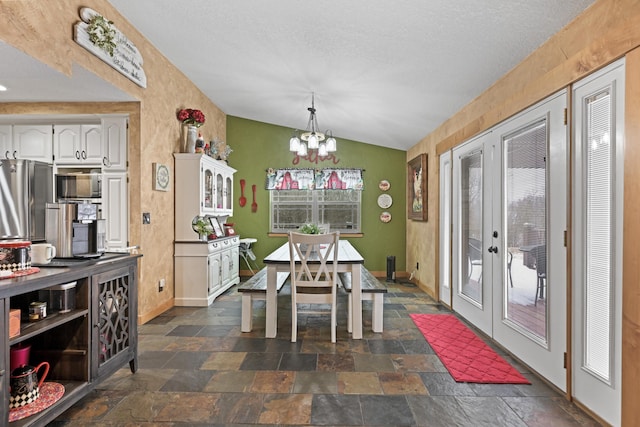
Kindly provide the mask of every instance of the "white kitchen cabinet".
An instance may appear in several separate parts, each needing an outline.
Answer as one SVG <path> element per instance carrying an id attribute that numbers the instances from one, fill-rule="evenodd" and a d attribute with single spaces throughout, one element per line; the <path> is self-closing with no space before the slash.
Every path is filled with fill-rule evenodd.
<path id="1" fill-rule="evenodd" d="M 200 241 L 194 242 L 175 242 L 175 296 L 174 305 L 179 306 L 207 306 L 214 302 L 215 298 L 240 281 L 238 256 L 239 250 L 239 236 L 232 236 L 205 242 Z"/>
<path id="2" fill-rule="evenodd" d="M 205 280 L 207 284 L 207 296 L 215 293 L 221 287 L 222 283 L 221 277 L 222 275 L 222 256 L 221 252 L 217 251 L 216 252 L 209 254 L 207 258 L 207 265 L 208 275 Z M 207 304 L 209 304 L 207 297 Z"/>
<path id="3" fill-rule="evenodd" d="M 11 158 L 11 154 L 13 150 L 13 125 L 0 125 L 0 159 Z"/>
<path id="4" fill-rule="evenodd" d="M 236 171 L 223 162 L 215 160 L 209 156 L 201 154 L 193 154 L 175 153 L 175 241 L 198 241 L 199 237 L 197 233 L 193 231 L 191 223 L 195 216 L 214 216 L 223 219 L 233 214 L 233 175 Z"/>
<path id="5" fill-rule="evenodd" d="M 221 254 L 222 271 L 223 275 L 221 287 L 225 290 L 231 286 L 240 282 L 239 271 L 239 244 L 240 236 L 233 236 L 228 238 L 223 239 L 223 248 Z M 227 280 L 224 280 L 225 276 Z"/>
<path id="6" fill-rule="evenodd" d="M 54 159 L 56 164 L 73 165 L 102 165 L 102 126 L 99 124 L 64 124 L 62 125 L 54 125 L 53 138 Z"/>
<path id="7" fill-rule="evenodd" d="M 3 147 L 2 158 L 21 159 L 27 159 L 45 162 L 51 164 L 53 160 L 52 138 L 53 132 L 53 125 L 13 125 L 12 130 L 11 144 L 5 143 Z"/>
<path id="8" fill-rule="evenodd" d="M 102 129 L 102 158 L 103 170 L 114 171 L 127 171 L 127 135 L 128 121 L 126 117 L 104 117 L 101 119 Z"/>
<path id="9" fill-rule="evenodd" d="M 127 172 L 110 172 L 102 174 L 102 216 L 106 221 L 106 245 L 107 249 L 125 249 L 128 245 L 128 205 Z"/>

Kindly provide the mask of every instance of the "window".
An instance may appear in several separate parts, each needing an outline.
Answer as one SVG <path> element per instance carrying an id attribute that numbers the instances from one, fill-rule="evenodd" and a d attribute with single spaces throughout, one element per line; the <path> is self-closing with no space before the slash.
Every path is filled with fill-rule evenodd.
<path id="1" fill-rule="evenodd" d="M 279 190 L 270 192 L 270 203 L 271 213 L 270 228 L 272 233 L 284 233 L 295 230 L 305 223 L 329 224 L 331 231 L 338 231 L 348 233 L 361 233 L 361 191 L 355 190 Z"/>

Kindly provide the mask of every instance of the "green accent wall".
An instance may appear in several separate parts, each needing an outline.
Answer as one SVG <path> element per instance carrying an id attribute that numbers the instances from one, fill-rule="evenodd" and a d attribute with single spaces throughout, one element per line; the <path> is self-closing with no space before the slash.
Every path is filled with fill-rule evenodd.
<path id="1" fill-rule="evenodd" d="M 364 169 L 364 188 L 362 196 L 362 237 L 348 237 L 352 244 L 365 258 L 365 267 L 371 271 L 386 272 L 386 258 L 392 255 L 396 257 L 396 272 L 404 271 L 406 263 L 406 152 L 340 138 L 336 135 L 337 142 L 336 163 L 329 161 L 311 162 L 302 158 L 298 164 L 294 164 L 295 154 L 288 151 L 288 142 L 292 134 L 292 129 L 231 116 L 227 116 L 227 143 L 233 150 L 228 160 L 229 165 L 237 170 L 234 179 L 234 215 L 227 221 L 234 223 L 234 230 L 242 237 L 255 237 L 258 241 L 251 247 L 257 257 L 258 265 L 263 266 L 261 259 L 287 241 L 285 237 L 269 237 L 269 195 L 265 187 L 266 169 L 271 168 L 323 168 L 327 167 Z M 386 209 L 392 216 L 390 223 L 382 223 L 379 218 L 383 210 L 377 204 L 378 195 L 385 193 L 378 188 L 379 181 L 387 179 L 391 185 L 387 192 L 393 199 L 392 207 Z M 246 181 L 245 195 L 247 202 L 243 208 L 239 206 L 241 178 Z M 258 207 L 256 214 L 251 212 L 252 194 L 250 187 L 256 185 L 256 200 Z M 243 260 L 239 269 L 247 270 Z"/>

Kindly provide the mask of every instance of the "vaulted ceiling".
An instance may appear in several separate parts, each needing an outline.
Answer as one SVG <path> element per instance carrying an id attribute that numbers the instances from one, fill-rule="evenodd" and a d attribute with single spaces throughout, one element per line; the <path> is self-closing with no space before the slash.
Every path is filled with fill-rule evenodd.
<path id="1" fill-rule="evenodd" d="M 261 1 L 215 0 L 109 0 L 144 36 L 228 115 L 299 129 L 306 128 L 311 97 L 314 91 L 319 128 L 332 130 L 335 136 L 405 150 L 412 146 L 485 90 L 589 6 L 594 0 L 407 0 L 391 2 L 384 0 L 318 0 L 313 2 L 296 0 Z M 0 100 L 97 100 L 127 100 L 126 94 L 106 90 L 96 77 L 79 69 L 72 84 L 38 85 L 38 90 L 14 91 L 10 98 L 0 94 Z M 36 64 L 25 65 L 34 73 L 16 72 L 15 64 L 4 59 L 22 53 L 0 42 L 0 76 L 16 80 L 29 79 L 31 85 L 51 72 Z M 78 84 L 96 86 L 97 91 L 78 91 Z"/>

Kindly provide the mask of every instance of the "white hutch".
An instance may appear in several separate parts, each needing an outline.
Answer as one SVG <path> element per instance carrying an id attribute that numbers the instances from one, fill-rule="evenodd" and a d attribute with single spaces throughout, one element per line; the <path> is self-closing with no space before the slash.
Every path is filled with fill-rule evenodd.
<path id="1" fill-rule="evenodd" d="M 203 154 L 175 153 L 175 237 L 174 250 L 175 272 L 175 306 L 208 306 L 221 294 L 240 281 L 239 272 L 239 236 L 224 237 L 202 242 L 192 227 L 192 222 L 195 217 L 216 217 L 222 226 L 233 213 L 233 175 L 236 171 L 225 163 Z"/>

